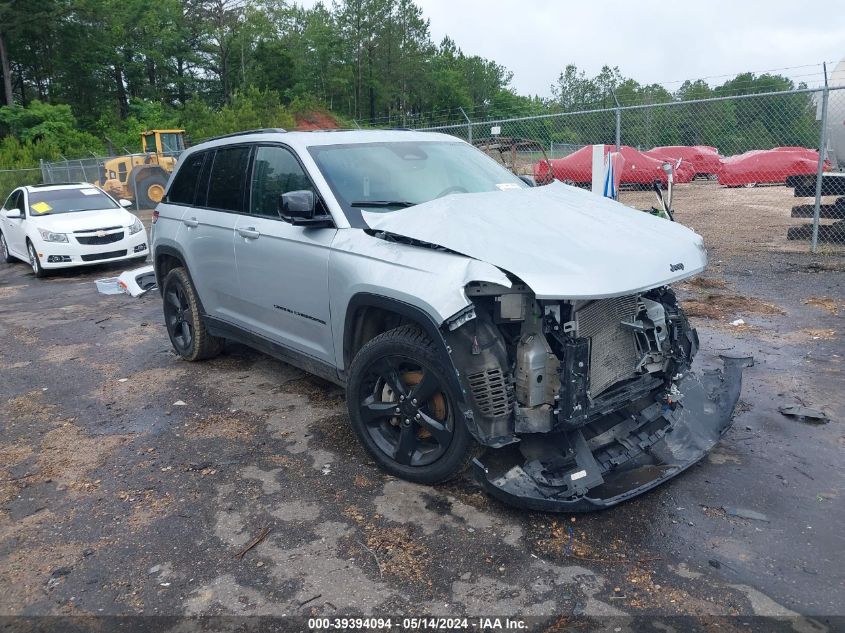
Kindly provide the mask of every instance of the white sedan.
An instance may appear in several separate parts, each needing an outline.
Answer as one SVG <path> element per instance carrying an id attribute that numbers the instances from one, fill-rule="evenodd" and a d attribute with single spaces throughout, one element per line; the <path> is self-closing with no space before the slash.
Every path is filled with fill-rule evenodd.
<path id="1" fill-rule="evenodd" d="M 17 258 L 30 264 L 36 276 L 41 277 L 50 269 L 72 267 L 124 260 L 145 260 L 149 250 L 147 234 L 140 219 L 123 208 L 132 204 L 126 200 L 117 201 L 97 187 L 86 183 L 24 186 L 14 190 L 6 200 L 0 213 L 0 257 L 9 264 Z"/>

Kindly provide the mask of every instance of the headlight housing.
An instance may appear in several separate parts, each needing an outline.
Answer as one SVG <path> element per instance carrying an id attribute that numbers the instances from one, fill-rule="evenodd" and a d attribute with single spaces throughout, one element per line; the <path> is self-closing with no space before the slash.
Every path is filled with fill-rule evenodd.
<path id="1" fill-rule="evenodd" d="M 133 235 L 143 230 L 143 225 L 139 218 L 136 217 L 134 222 L 128 229 L 128 234 Z"/>
<path id="2" fill-rule="evenodd" d="M 58 233 L 54 233 L 48 230 L 39 228 L 38 230 L 43 240 L 47 242 L 58 242 L 67 243 L 68 239 L 66 234 Z"/>

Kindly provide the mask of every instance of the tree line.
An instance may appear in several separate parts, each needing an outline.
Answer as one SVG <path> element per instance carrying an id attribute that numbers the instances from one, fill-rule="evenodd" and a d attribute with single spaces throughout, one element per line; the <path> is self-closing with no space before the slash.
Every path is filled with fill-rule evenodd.
<path id="1" fill-rule="evenodd" d="M 474 119 L 607 108 L 618 104 L 665 103 L 733 94 L 798 88 L 786 77 L 743 74 L 715 88 L 704 82 L 687 82 L 673 93 L 658 84 L 641 84 L 609 66 L 593 77 L 568 65 L 552 85 L 550 98 L 520 95 L 511 87 L 512 73 L 495 61 L 465 53 L 449 36 L 435 44 L 428 20 L 414 0 L 340 0 L 307 8 L 278 0 L 0 0 L 0 72 L 2 79 L 0 122 L 0 167 L 31 166 L 41 159 L 139 150 L 139 131 L 154 127 L 185 127 L 192 140 L 252 127 L 291 127 L 302 113 L 324 110 L 332 113 L 343 126 L 387 125 L 416 126 L 454 120 L 465 112 Z M 788 95 L 778 102 L 721 102 L 671 109 L 626 112 L 623 141 L 632 144 L 708 143 L 728 152 L 745 149 L 757 143 L 813 145 L 814 111 L 806 95 Z M 613 119 L 597 113 L 593 119 L 564 119 L 525 126 L 522 135 L 573 143 L 612 141 Z"/>

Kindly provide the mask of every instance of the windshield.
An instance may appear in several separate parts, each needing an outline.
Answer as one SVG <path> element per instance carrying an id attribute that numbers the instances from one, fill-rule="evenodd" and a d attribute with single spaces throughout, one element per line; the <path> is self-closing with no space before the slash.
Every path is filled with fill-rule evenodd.
<path id="1" fill-rule="evenodd" d="M 443 141 L 363 143 L 309 147 L 310 152 L 336 197 L 354 226 L 364 224 L 359 221 L 361 208 L 374 212 L 390 212 L 455 193 L 478 193 L 523 188 L 527 186 L 524 182 L 480 151 L 465 143 Z"/>
<path id="2" fill-rule="evenodd" d="M 168 154 L 176 154 L 184 150 L 182 135 L 178 133 L 162 133 L 161 138 L 162 152 Z"/>
<path id="3" fill-rule="evenodd" d="M 29 196 L 29 208 L 32 216 L 37 216 L 82 211 L 120 208 L 113 199 L 97 188 L 91 188 L 50 190 L 44 191 L 30 191 Z"/>

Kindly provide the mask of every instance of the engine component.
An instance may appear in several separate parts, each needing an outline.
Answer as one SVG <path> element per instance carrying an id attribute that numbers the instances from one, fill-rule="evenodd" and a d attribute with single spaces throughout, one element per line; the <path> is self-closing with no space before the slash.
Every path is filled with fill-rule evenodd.
<path id="1" fill-rule="evenodd" d="M 516 387 L 516 399 L 522 406 L 533 407 L 543 404 L 552 404 L 559 385 L 558 371 L 560 363 L 552 351 L 545 337 L 542 333 L 537 332 L 523 335 L 517 344 L 515 377 Z"/>
<path id="2" fill-rule="evenodd" d="M 496 308 L 496 321 L 503 322 L 521 321 L 525 319 L 526 313 L 526 297 L 529 295 L 512 293 L 502 295 L 496 298 L 495 302 Z"/>

